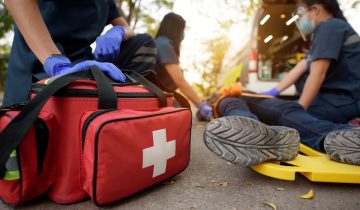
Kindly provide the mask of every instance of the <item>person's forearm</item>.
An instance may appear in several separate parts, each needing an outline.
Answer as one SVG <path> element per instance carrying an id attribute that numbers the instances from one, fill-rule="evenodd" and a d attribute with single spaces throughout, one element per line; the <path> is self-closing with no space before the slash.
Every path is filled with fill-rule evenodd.
<path id="1" fill-rule="evenodd" d="M 311 72 L 306 82 L 304 87 L 303 92 L 299 100 L 299 104 L 300 104 L 305 108 L 303 109 L 307 109 L 315 97 L 317 95 L 324 80 L 326 75 L 326 72 L 316 71 L 311 71 Z"/>
<path id="2" fill-rule="evenodd" d="M 307 65 L 307 61 L 304 59 L 300 61 L 299 61 L 295 67 L 285 76 L 277 86 L 276 89 L 281 92 L 285 90 L 292 85 L 303 75 L 306 70 Z"/>
<path id="3" fill-rule="evenodd" d="M 43 19 L 41 15 L 38 3 L 38 0 L 6 0 L 5 2 L 6 6 L 13 18 L 15 22 L 26 42 L 32 51 L 40 61 L 43 65 L 45 61 L 51 54 L 59 54 L 61 53 L 57 47 L 52 39 Z"/>
<path id="4" fill-rule="evenodd" d="M 172 79 L 175 83 L 178 88 L 189 100 L 197 106 L 198 105 L 201 103 L 201 100 L 197 95 L 193 89 L 190 85 L 185 79 L 180 67 L 178 64 L 166 64 L 164 66 L 166 70 Z"/>
<path id="5" fill-rule="evenodd" d="M 299 102 L 304 108 L 305 109 L 307 109 L 315 97 L 318 93 L 322 84 L 325 79 L 328 70 L 330 66 L 331 60 L 327 59 L 318 59 L 320 60 L 313 61 L 311 65 L 311 67 L 310 74 L 304 86 L 304 88 L 301 96 Z"/>
<path id="6" fill-rule="evenodd" d="M 179 89 L 193 104 L 197 105 L 201 103 L 201 99 L 199 98 L 191 86 L 185 81 L 177 85 Z"/>
<path id="7" fill-rule="evenodd" d="M 129 25 L 123 17 L 119 17 L 111 21 L 111 24 L 114 26 L 123 26 L 125 30 L 125 40 L 127 40 L 134 36 L 134 32 L 132 30 Z"/>
<path id="8" fill-rule="evenodd" d="M 299 104 L 300 104 L 306 109 L 308 108 L 312 101 L 318 93 L 320 89 L 320 87 L 323 81 L 324 81 L 325 75 L 314 74 L 310 74 L 309 78 L 307 79 L 305 84 L 304 89 L 299 100 Z"/>

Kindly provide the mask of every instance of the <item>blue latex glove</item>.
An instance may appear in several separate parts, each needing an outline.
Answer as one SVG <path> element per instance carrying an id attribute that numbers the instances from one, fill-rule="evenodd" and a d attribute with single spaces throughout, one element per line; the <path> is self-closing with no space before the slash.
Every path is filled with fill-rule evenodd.
<path id="1" fill-rule="evenodd" d="M 93 54 L 96 60 L 103 61 L 111 61 L 115 59 L 119 54 L 122 41 L 125 39 L 125 31 L 124 27 L 120 26 L 114 26 L 103 35 L 96 38 L 96 48 Z"/>
<path id="2" fill-rule="evenodd" d="M 280 95 L 280 91 L 276 88 L 272 88 L 272 89 L 267 91 L 259 92 L 259 94 L 266 95 L 274 96 L 275 97 Z"/>
<path id="3" fill-rule="evenodd" d="M 205 119 L 209 121 L 213 116 L 213 111 L 211 107 L 207 104 L 205 100 L 201 101 L 201 103 L 197 105 L 197 109 L 198 108 L 200 113 Z"/>
<path id="4" fill-rule="evenodd" d="M 72 66 L 71 62 L 67 57 L 60 55 L 54 55 L 56 56 L 51 56 L 47 58 L 44 64 L 44 69 L 47 74 L 52 77 L 62 75 L 68 74 L 81 71 L 87 70 L 92 66 L 96 66 L 102 71 L 109 76 L 109 77 L 118 82 L 125 82 L 126 77 L 114 64 L 110 63 L 105 63 L 94 61 L 89 60 L 85 61 L 79 63 L 74 66 Z"/>

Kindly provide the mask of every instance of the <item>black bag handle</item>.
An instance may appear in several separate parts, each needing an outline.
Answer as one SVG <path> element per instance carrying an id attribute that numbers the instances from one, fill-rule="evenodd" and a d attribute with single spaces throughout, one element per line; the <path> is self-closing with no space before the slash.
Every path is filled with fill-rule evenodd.
<path id="1" fill-rule="evenodd" d="M 112 85 L 107 78 L 103 72 L 95 66 L 90 67 L 90 71 L 96 82 L 98 91 L 98 98 L 99 100 L 98 109 L 117 109 L 118 104 L 117 95 Z"/>
<path id="2" fill-rule="evenodd" d="M 5 165 L 12 151 L 19 146 L 22 141 L 37 118 L 41 110 L 50 97 L 54 95 L 58 91 L 69 84 L 73 81 L 84 78 L 84 72 L 61 76 L 51 83 L 41 92 L 34 97 L 29 103 L 25 105 L 21 112 L 12 120 L 0 134 L 0 179 L 5 178 L 6 169 Z M 98 105 L 99 109 L 117 109 L 117 96 L 111 84 L 107 81 L 105 75 L 96 67 L 94 66 L 90 68 L 90 72 L 85 72 L 85 74 L 91 73 L 96 82 L 98 90 L 99 99 L 99 103 Z"/>
<path id="3" fill-rule="evenodd" d="M 167 98 L 165 94 L 160 88 L 140 74 L 134 71 L 130 71 L 124 70 L 126 71 L 122 71 L 127 75 L 127 77 L 134 80 L 148 89 L 152 92 L 159 98 L 160 102 L 160 107 L 167 107 Z"/>
<path id="4" fill-rule="evenodd" d="M 169 93 L 172 93 L 177 102 L 184 108 L 191 109 L 191 106 L 188 100 L 182 95 L 176 91 L 170 89 L 163 85 L 156 73 L 149 71 L 149 73 L 146 77 L 146 79 L 150 81 L 154 84 L 155 84 L 162 90 Z"/>

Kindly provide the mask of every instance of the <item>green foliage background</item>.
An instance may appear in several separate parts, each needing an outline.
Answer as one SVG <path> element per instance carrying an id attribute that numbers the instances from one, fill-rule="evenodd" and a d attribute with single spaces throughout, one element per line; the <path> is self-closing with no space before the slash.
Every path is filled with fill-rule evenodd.
<path id="1" fill-rule="evenodd" d="M 2 91 L 4 87 L 4 82 L 6 77 L 6 73 L 8 61 L 10 50 L 10 46 L 9 46 L 5 44 L 1 45 L 0 43 L 0 91 Z M 5 5 L 0 4 L 0 39 L 4 37 L 8 32 L 12 30 L 13 26 L 13 22 L 12 19 L 7 11 L 4 6 Z"/>

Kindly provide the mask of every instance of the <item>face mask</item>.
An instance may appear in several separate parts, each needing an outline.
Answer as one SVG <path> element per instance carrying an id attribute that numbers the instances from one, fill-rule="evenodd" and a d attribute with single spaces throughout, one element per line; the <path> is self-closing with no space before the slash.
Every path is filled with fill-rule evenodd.
<path id="1" fill-rule="evenodd" d="M 300 20 L 299 24 L 300 30 L 302 30 L 304 33 L 309 34 L 313 33 L 315 29 L 315 25 L 314 21 L 308 21 L 308 18 L 304 15 Z"/>

